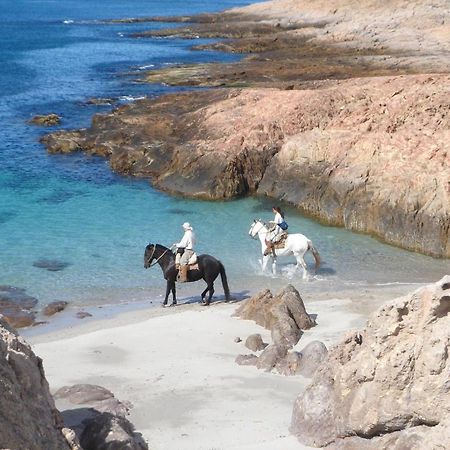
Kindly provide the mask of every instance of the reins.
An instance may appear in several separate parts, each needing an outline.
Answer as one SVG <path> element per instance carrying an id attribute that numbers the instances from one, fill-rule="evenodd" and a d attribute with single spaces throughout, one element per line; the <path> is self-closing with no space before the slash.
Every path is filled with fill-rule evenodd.
<path id="1" fill-rule="evenodd" d="M 167 248 L 159 257 L 148 266 L 148 268 L 150 268 L 157 264 L 166 253 L 170 251 L 172 247 L 171 248 Z M 150 258 L 149 259 L 150 261 L 153 257 L 156 249 L 156 245 L 154 245 L 152 254 Z"/>

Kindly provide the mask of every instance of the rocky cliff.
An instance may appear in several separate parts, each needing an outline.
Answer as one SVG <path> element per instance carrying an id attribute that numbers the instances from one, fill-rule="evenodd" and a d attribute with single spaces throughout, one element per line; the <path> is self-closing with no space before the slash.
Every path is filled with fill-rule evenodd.
<path id="1" fill-rule="evenodd" d="M 175 94 L 120 107 L 110 114 L 96 115 L 89 129 L 49 134 L 43 140 L 50 152 L 84 151 L 108 157 L 112 168 L 120 173 L 150 178 L 156 187 L 174 193 L 201 198 L 220 199 L 257 193 L 290 202 L 309 214 L 329 223 L 376 235 L 393 244 L 439 257 L 450 257 L 449 229 L 450 225 L 449 79 L 450 63 L 448 42 L 450 13 L 445 0 L 438 0 L 431 5 L 416 0 L 387 2 L 343 0 L 325 1 L 277 0 L 223 13 L 169 19 L 184 23 L 182 27 L 145 32 L 139 36 L 228 37 L 227 42 L 208 45 L 227 51 L 252 53 L 238 63 L 176 67 L 151 72 L 145 77 L 146 81 L 205 86 L 253 86 L 245 89 L 218 89 Z M 168 19 L 143 17 L 139 21 Z"/>
<path id="2" fill-rule="evenodd" d="M 436 256 L 450 256 L 450 153 L 449 149 L 450 109 L 450 78 L 446 75 L 416 75 L 405 77 L 384 77 L 346 80 L 321 89 L 286 90 L 272 89 L 219 90 L 171 95 L 152 100 L 145 100 L 121 107 L 111 114 L 95 116 L 91 129 L 72 132 L 58 132 L 45 137 L 44 141 L 51 152 L 81 150 L 109 157 L 112 169 L 124 174 L 150 177 L 155 187 L 179 194 L 217 199 L 257 193 L 288 201 L 323 221 L 376 235 L 394 244 Z"/>
<path id="3" fill-rule="evenodd" d="M 49 387 L 45 377 L 41 359 L 36 357 L 28 344 L 0 317 L 0 399 L 0 448 L 4 449 L 51 450 L 62 450 L 71 448 L 63 435 L 63 421 L 55 406 L 49 391 Z"/>
<path id="4" fill-rule="evenodd" d="M 450 334 L 450 276 L 446 276 L 435 284 L 388 303 L 371 316 L 365 329 L 348 334 L 342 342 L 330 351 L 326 360 L 316 372 L 310 386 L 295 402 L 292 419 L 291 430 L 303 443 L 318 447 L 327 446 L 331 449 L 362 450 L 386 448 L 417 450 L 450 448 L 450 361 L 449 356 Z"/>

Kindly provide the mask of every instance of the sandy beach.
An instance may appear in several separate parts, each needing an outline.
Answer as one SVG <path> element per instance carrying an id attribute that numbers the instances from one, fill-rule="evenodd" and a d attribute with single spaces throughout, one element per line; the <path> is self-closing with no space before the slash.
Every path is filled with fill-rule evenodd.
<path id="1" fill-rule="evenodd" d="M 104 320 L 90 319 L 82 324 L 50 333 L 28 337 L 35 353 L 43 359 L 45 372 L 52 392 L 65 385 L 88 383 L 100 385 L 112 391 L 119 400 L 131 402 L 133 406 L 129 418 L 147 442 L 150 449 L 194 449 L 198 450 L 241 449 L 283 450 L 309 448 L 302 446 L 289 432 L 293 403 L 298 394 L 306 388 L 310 380 L 301 376 L 288 377 L 261 371 L 252 366 L 240 366 L 235 363 L 236 355 L 252 353 L 243 345 L 249 334 L 260 333 L 264 341 L 271 343 L 270 332 L 250 321 L 231 317 L 240 302 L 232 303 L 215 302 L 209 309 L 196 304 L 181 305 L 175 308 L 154 308 L 124 313 Z M 308 313 L 316 317 L 317 326 L 305 332 L 295 349 L 300 350 L 311 341 L 320 340 L 329 347 L 336 343 L 347 330 L 362 327 L 368 314 L 386 300 L 411 290 L 411 286 L 402 285 L 373 292 L 355 292 L 347 298 L 334 298 L 329 293 L 318 299 L 303 298 Z M 62 412 L 68 405 L 57 401 L 57 406 Z M 243 341 L 236 344 L 235 337 L 240 337 Z"/>

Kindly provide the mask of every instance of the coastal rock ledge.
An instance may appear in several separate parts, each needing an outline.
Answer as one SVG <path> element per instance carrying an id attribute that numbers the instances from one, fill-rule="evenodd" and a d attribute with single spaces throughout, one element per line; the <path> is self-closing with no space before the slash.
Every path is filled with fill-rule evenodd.
<path id="1" fill-rule="evenodd" d="M 406 449 L 411 450 L 433 450 L 450 448 L 450 360 L 449 356 L 450 334 L 450 276 L 447 275 L 438 282 L 384 305 L 370 318 L 364 330 L 348 334 L 341 343 L 331 350 L 328 357 L 315 373 L 311 384 L 295 402 L 290 430 L 302 442 L 310 446 L 350 450 Z"/>
<path id="2" fill-rule="evenodd" d="M 395 245 L 438 257 L 450 257 L 450 184 L 449 112 L 450 76 L 436 74 L 363 78 L 335 81 L 317 89 L 290 90 L 274 89 L 220 89 L 173 94 L 139 101 L 118 108 L 110 114 L 97 114 L 89 129 L 51 133 L 42 139 L 49 152 L 66 153 L 76 151 L 107 157 L 113 170 L 123 174 L 149 178 L 155 187 L 176 194 L 209 199 L 231 198 L 251 194 L 259 194 L 286 201 L 324 222 L 375 235 Z"/>

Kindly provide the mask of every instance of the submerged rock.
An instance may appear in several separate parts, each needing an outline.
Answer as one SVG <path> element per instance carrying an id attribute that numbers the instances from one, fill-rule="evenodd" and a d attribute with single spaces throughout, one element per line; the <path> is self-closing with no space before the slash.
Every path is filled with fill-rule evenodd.
<path id="1" fill-rule="evenodd" d="M 372 315 L 363 331 L 349 333 L 342 342 L 330 351 L 326 360 L 315 373 L 310 386 L 295 401 L 290 431 L 307 445 L 322 447 L 328 445 L 332 448 L 374 450 L 382 448 L 434 449 L 450 447 L 449 419 L 450 415 L 449 386 L 450 360 L 449 356 L 450 334 L 450 276 L 446 276 L 438 282 L 399 299 L 389 302 Z"/>
<path id="2" fill-rule="evenodd" d="M 37 125 L 46 126 L 52 126 L 57 125 L 61 122 L 61 117 L 56 114 L 52 113 L 53 114 L 41 115 L 37 115 L 28 121 L 28 123 Z"/>
<path id="3" fill-rule="evenodd" d="M 51 316 L 57 313 L 62 311 L 67 307 L 68 303 L 69 302 L 63 301 L 54 301 L 56 302 L 52 302 L 45 306 L 43 310 L 43 314 L 46 316 Z"/>
<path id="4" fill-rule="evenodd" d="M 32 266 L 40 268 L 45 269 L 49 271 L 60 271 L 64 269 L 70 265 L 70 263 L 58 260 L 54 260 L 43 258 L 33 262 Z"/>
<path id="5" fill-rule="evenodd" d="M 12 326 L 16 328 L 20 328 L 30 326 L 35 323 L 36 313 L 32 310 L 39 301 L 35 298 L 26 294 L 24 289 L 2 285 L 0 288 L 0 315 L 3 315 L 5 320 Z"/>

